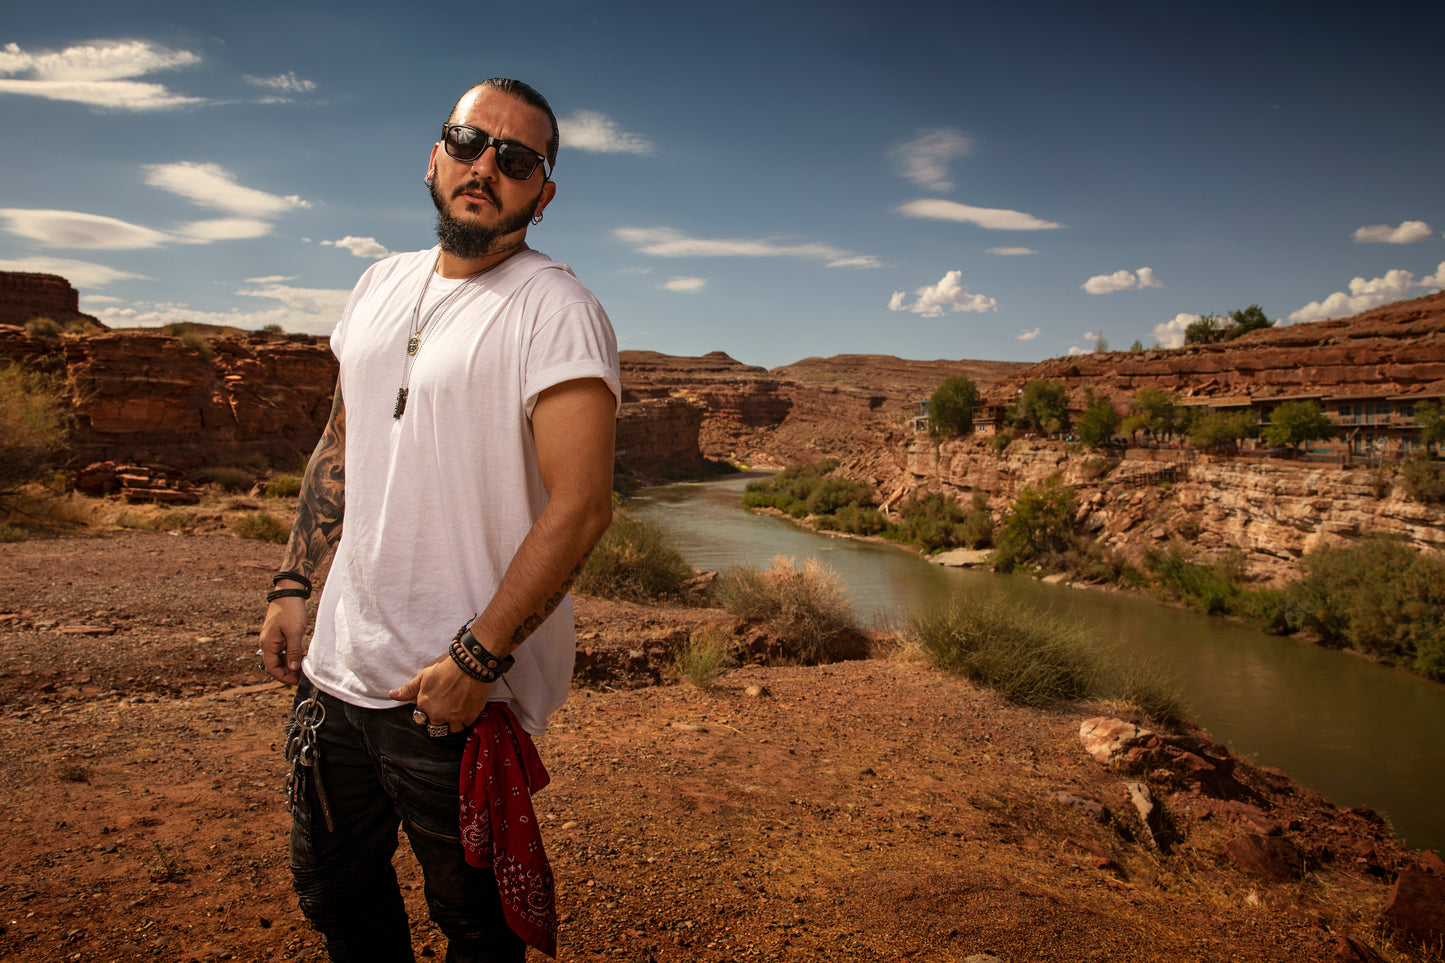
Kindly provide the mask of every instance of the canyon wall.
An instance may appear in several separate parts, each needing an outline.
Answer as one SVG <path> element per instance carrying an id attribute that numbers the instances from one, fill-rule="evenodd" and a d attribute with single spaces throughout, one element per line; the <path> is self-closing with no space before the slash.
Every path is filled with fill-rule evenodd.
<path id="1" fill-rule="evenodd" d="M 9 272 L 0 272 L 0 324 L 22 325 L 34 317 L 47 317 L 62 323 L 77 317 L 96 320 L 80 313 L 78 306 L 79 294 L 64 277 L 48 274 Z"/>

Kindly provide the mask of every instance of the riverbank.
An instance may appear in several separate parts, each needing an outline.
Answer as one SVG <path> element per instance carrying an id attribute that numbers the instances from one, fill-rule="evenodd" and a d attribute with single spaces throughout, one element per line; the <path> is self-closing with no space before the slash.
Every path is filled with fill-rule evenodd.
<path id="1" fill-rule="evenodd" d="M 1112 708 L 1092 703 L 1052 712 L 1025 711 L 917 663 L 885 658 L 823 667 L 733 669 L 709 692 L 670 682 L 670 651 L 701 624 L 731 625 L 721 610 L 649 608 L 578 598 L 579 662 L 587 671 L 540 748 L 555 781 L 536 800 L 559 885 L 563 960 L 650 959 L 665 963 L 759 960 L 962 961 L 986 952 L 1004 961 L 1144 960 L 1340 960 L 1351 938 L 1391 962 L 1437 960 L 1379 923 L 1396 877 L 1421 863 L 1366 812 L 1340 809 L 1280 775 L 1236 761 L 1228 769 L 1244 795 L 1106 768 L 1083 750 L 1079 724 Z M 276 546 L 224 537 L 128 533 L 10 544 L 0 582 L 0 737 L 8 748 L 0 764 L 12 826 L 0 876 L 0 952 L 8 959 L 320 960 L 323 953 L 296 909 L 286 876 L 280 733 L 290 694 L 258 677 L 251 653 Z M 1129 781 L 1149 784 L 1174 833 L 1167 853 L 1154 850 L 1124 789 Z M 419 956 L 440 956 L 442 941 L 424 920 L 415 864 L 398 857 Z M 1301 860 L 1287 879 L 1273 879 L 1225 848 L 1238 837 L 1240 853 L 1289 846 Z"/>

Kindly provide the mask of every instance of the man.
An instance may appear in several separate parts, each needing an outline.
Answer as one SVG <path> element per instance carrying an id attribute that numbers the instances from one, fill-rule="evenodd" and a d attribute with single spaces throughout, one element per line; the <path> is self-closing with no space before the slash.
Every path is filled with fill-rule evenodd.
<path id="1" fill-rule="evenodd" d="M 290 863 L 302 908 L 324 937 L 330 960 L 412 960 L 406 915 L 391 863 L 400 822 L 424 872 L 428 911 L 449 940 L 447 960 L 522 960 L 526 947 L 506 924 L 493 872 L 467 863 L 458 829 L 458 785 L 468 730 L 491 701 L 504 703 L 527 734 L 539 735 L 568 692 L 575 648 L 568 584 L 610 521 L 614 426 L 619 394 L 615 337 L 602 307 L 565 267 L 528 248 L 525 236 L 555 197 L 556 119 L 544 98 L 521 82 L 495 78 L 470 89 L 457 104 L 431 151 L 426 180 L 438 213 L 438 248 L 379 261 L 358 281 L 330 343 L 340 365 L 331 417 L 307 467 L 294 526 L 261 632 L 262 662 L 271 676 L 298 687 L 287 756 L 297 756 Z M 311 575 L 332 548 L 337 551 L 321 599 L 309 652 L 302 645 Z"/>

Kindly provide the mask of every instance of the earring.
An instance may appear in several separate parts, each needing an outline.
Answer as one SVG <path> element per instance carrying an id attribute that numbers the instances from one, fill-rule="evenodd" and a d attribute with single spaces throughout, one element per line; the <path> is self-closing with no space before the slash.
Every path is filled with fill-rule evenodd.
<path id="1" fill-rule="evenodd" d="M 531 223 L 534 225 L 537 225 L 541 223 L 543 219 L 543 212 L 538 212 L 532 219 Z"/>

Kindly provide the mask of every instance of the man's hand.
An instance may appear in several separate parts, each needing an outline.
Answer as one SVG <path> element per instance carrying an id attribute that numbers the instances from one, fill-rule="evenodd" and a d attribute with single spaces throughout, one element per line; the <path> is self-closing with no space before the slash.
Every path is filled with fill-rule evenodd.
<path id="1" fill-rule="evenodd" d="M 406 684 L 389 692 L 389 698 L 399 702 L 414 702 L 420 710 L 426 714 L 432 725 L 447 725 L 452 733 L 459 732 L 471 725 L 485 709 L 492 684 L 472 680 L 459 669 L 449 655 L 443 655 L 426 666 Z"/>
<path id="2" fill-rule="evenodd" d="M 301 662 L 304 654 L 303 635 L 307 619 L 306 601 L 296 597 L 283 597 L 269 604 L 260 634 L 260 646 L 264 668 L 269 675 L 288 685 L 295 685 L 299 683 Z"/>

